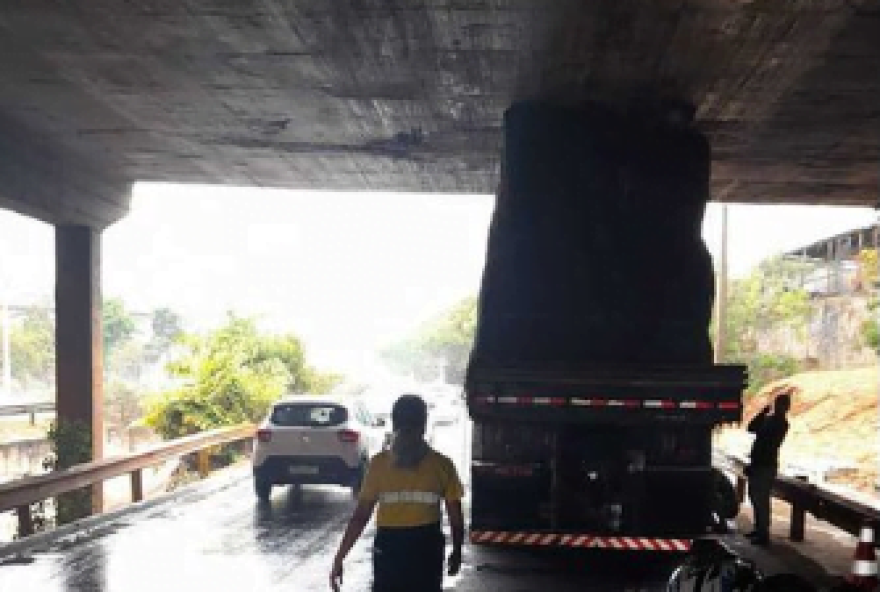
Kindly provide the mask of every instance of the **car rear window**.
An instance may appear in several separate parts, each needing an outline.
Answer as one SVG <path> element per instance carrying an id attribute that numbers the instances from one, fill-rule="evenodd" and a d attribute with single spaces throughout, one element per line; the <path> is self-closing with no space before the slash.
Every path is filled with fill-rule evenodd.
<path id="1" fill-rule="evenodd" d="M 274 425 L 290 427 L 331 427 L 340 425 L 348 420 L 348 412 L 344 406 L 329 404 L 320 404 L 294 403 L 290 404 L 276 405 L 272 411 L 271 421 Z"/>

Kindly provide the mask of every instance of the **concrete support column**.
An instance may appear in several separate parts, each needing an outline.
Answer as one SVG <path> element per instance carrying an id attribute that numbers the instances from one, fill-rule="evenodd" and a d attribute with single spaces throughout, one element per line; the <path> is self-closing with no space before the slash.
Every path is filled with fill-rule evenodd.
<path id="1" fill-rule="evenodd" d="M 78 422 L 92 431 L 92 459 L 103 458 L 104 437 L 103 430 L 103 369 L 100 273 L 100 231 L 84 226 L 56 226 L 55 242 L 56 252 L 56 379 L 57 386 L 56 411 L 59 422 Z M 102 505 L 102 488 L 96 486 L 93 507 L 100 512 Z"/>

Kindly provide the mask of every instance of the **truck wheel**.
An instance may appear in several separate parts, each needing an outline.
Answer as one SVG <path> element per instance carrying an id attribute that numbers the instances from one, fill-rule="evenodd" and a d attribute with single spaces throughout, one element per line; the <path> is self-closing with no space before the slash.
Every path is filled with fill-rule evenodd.
<path id="1" fill-rule="evenodd" d="M 713 469 L 713 510 L 721 520 L 732 520 L 739 514 L 739 503 L 735 489 L 731 482 L 720 470 Z"/>

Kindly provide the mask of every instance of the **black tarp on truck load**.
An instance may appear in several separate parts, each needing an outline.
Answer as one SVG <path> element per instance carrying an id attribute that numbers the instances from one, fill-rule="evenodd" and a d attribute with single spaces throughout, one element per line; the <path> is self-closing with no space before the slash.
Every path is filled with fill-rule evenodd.
<path id="1" fill-rule="evenodd" d="M 708 334 L 714 291 L 714 279 L 710 257 L 701 238 L 702 219 L 709 196 L 710 151 L 706 140 L 692 129 L 627 117 L 598 105 L 573 108 L 526 101 L 511 107 L 505 114 L 504 153 L 501 182 L 491 226 L 478 309 L 478 325 L 471 365 L 510 366 L 556 362 L 639 364 L 712 364 L 712 350 Z"/>

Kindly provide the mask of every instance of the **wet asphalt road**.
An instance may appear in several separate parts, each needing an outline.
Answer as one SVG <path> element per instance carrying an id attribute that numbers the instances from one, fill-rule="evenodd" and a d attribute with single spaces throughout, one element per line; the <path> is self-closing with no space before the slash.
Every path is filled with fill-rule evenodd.
<path id="1" fill-rule="evenodd" d="M 217 478 L 212 485 L 196 488 L 158 505 L 127 514 L 99 526 L 92 532 L 63 539 L 24 557 L 0 562 L 0 592 L 175 592 L 317 591 L 328 589 L 327 576 L 330 563 L 354 502 L 348 490 L 332 487 L 305 487 L 301 497 L 288 488 L 275 488 L 270 504 L 257 504 L 246 467 Z M 460 592 L 557 592 L 603 590 L 661 590 L 672 565 L 668 559 L 616 554 L 537 555 L 503 550 L 467 549 L 462 575 L 447 579 L 445 589 Z M 369 591 L 371 527 L 346 560 L 345 592 Z M 466 462 L 461 428 L 442 428 L 435 444 L 461 464 Z"/>

